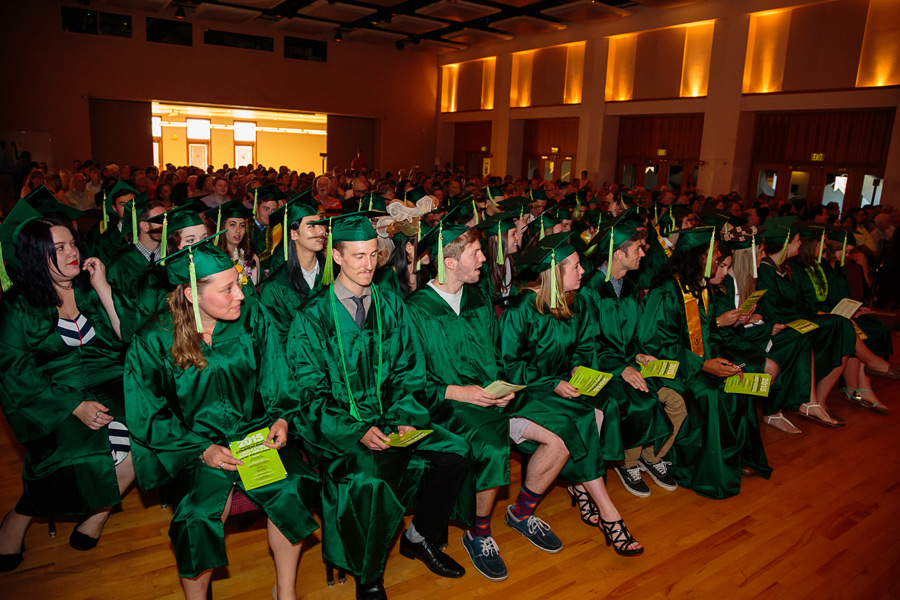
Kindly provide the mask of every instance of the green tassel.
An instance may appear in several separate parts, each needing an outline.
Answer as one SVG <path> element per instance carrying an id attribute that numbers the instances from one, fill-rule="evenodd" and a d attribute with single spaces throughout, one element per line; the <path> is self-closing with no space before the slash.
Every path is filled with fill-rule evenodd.
<path id="1" fill-rule="evenodd" d="M 610 240 L 608 252 L 607 269 L 605 281 L 609 283 L 610 279 L 612 265 L 614 250 L 614 226 L 610 231 Z"/>
<path id="2" fill-rule="evenodd" d="M 192 296 L 193 311 L 197 329 L 197 332 L 201 334 L 204 332 L 201 320 L 199 305 L 196 272 L 193 257 L 193 253 L 191 250 L 189 253 L 190 258 L 189 271 Z"/>
<path id="3" fill-rule="evenodd" d="M 161 245 L 160 255 L 161 259 L 161 265 L 165 266 L 165 259 L 167 255 L 167 238 L 168 230 L 167 217 L 167 213 L 164 213 L 164 219 L 162 228 Z"/>
<path id="4" fill-rule="evenodd" d="M 370 211 L 370 213 L 373 209 L 373 196 L 370 191 L 369 196 L 369 202 L 368 211 Z"/>
<path id="5" fill-rule="evenodd" d="M 2 252 L 2 243 L 0 243 L 0 288 L 4 293 L 11 288 L 13 284 L 6 270 Z"/>
<path id="6" fill-rule="evenodd" d="M 752 237 L 752 268 L 753 278 L 756 279 L 758 278 L 757 253 L 755 238 L 755 233 Z"/>
<path id="7" fill-rule="evenodd" d="M 216 231 L 221 231 L 221 207 L 217 210 Z M 214 244 L 218 244 L 219 239 L 219 235 L 217 234 L 215 238 Z"/>
<path id="8" fill-rule="evenodd" d="M 791 237 L 790 231 L 789 231 L 786 238 L 782 251 L 779 257 L 778 264 L 782 264 L 785 259 Z"/>
<path id="9" fill-rule="evenodd" d="M 498 244 L 497 257 L 496 261 L 498 265 L 504 265 L 505 261 L 503 253 L 502 233 L 501 228 L 501 223 L 498 222 L 498 229 L 497 234 Z"/>
<path id="10" fill-rule="evenodd" d="M 654 204 L 654 223 L 658 225 L 659 220 L 658 213 L 658 204 Z"/>
<path id="11" fill-rule="evenodd" d="M 438 282 L 440 284 L 444 284 L 446 277 L 444 261 L 444 249 L 442 229 L 442 223 L 439 223 L 439 236 L 438 241 L 437 264 Z"/>
<path id="12" fill-rule="evenodd" d="M 486 189 L 488 200 L 495 206 L 499 206 L 497 202 L 494 199 L 490 191 L 490 187 L 489 185 Z"/>
<path id="13" fill-rule="evenodd" d="M 843 245 L 841 259 L 841 266 L 843 267 L 845 263 L 845 259 L 846 255 L 847 247 L 848 234 L 845 233 L 845 238 L 843 242 Z"/>
<path id="14" fill-rule="evenodd" d="M 282 237 L 283 253 L 284 261 L 287 262 L 288 258 L 288 243 L 291 242 L 290 237 L 288 234 L 288 208 L 287 206 L 284 207 L 283 224 Z"/>
<path id="15" fill-rule="evenodd" d="M 418 245 L 421 241 L 422 236 L 421 231 L 421 219 L 416 222 L 417 226 L 416 245 L 415 251 L 416 249 L 416 255 L 419 256 L 419 250 Z M 421 258 L 417 258 L 416 265 L 415 269 L 417 272 L 421 270 Z"/>
<path id="16" fill-rule="evenodd" d="M 581 214 L 581 203 L 579 199 L 578 199 L 576 194 L 576 205 L 575 218 L 578 218 Z"/>
<path id="17" fill-rule="evenodd" d="M 137 224 L 136 203 L 132 200 L 131 218 L 132 232 L 132 243 L 136 245 L 138 242 L 138 228 Z"/>
<path id="18" fill-rule="evenodd" d="M 551 290 L 551 296 L 550 309 L 557 309 L 557 298 L 558 294 L 557 285 L 556 268 L 555 255 L 555 251 L 551 251 L 551 280 L 550 284 Z"/>
<path id="19" fill-rule="evenodd" d="M 715 230 L 713 230 L 710 241 L 706 263 L 704 274 L 705 279 L 711 277 L 711 272 L 715 239 Z"/>
<path id="20" fill-rule="evenodd" d="M 545 236 L 545 232 L 543 215 L 541 215 L 540 220 L 541 220 L 540 227 L 540 233 L 539 240 L 542 240 Z"/>
<path id="21" fill-rule="evenodd" d="M 820 245 L 818 255 L 818 260 L 817 262 L 821 263 L 823 254 L 823 251 L 825 243 L 825 231 L 823 228 L 820 241 Z"/>
<path id="22" fill-rule="evenodd" d="M 258 193 L 258 188 L 254 188 L 254 193 L 253 214 L 253 219 L 255 220 L 257 219 L 257 215 Z"/>
<path id="23" fill-rule="evenodd" d="M 473 197 L 472 204 L 473 210 L 475 217 L 475 225 L 478 225 L 480 221 L 479 216 L 479 211 L 476 203 Z"/>
<path id="24" fill-rule="evenodd" d="M 327 238 L 326 259 L 322 279 L 322 284 L 325 285 L 333 284 L 334 280 L 332 251 L 333 245 L 333 237 L 332 233 L 331 218 L 329 218 L 329 225 Z"/>
<path id="25" fill-rule="evenodd" d="M 101 234 L 105 233 L 108 228 L 108 213 L 106 205 L 106 195 L 104 191 L 102 198 L 102 221 L 100 229 Z"/>

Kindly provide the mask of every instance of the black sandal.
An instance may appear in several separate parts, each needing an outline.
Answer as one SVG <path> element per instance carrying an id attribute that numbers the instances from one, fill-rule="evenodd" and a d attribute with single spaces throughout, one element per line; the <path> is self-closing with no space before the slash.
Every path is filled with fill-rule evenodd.
<path id="1" fill-rule="evenodd" d="M 629 531 L 621 519 L 614 522 L 608 522 L 600 518 L 601 529 L 605 537 L 607 546 L 611 545 L 616 553 L 622 556 L 636 556 L 642 554 L 644 550 L 644 547 L 628 549 L 628 546 L 637 541 Z"/>
<path id="2" fill-rule="evenodd" d="M 580 512 L 581 520 L 587 525 L 593 527 L 597 527 L 600 520 L 599 512 L 590 497 L 586 491 L 576 489 L 574 486 L 567 486 L 566 489 L 570 497 L 572 507 L 575 507 L 577 502 Z"/>

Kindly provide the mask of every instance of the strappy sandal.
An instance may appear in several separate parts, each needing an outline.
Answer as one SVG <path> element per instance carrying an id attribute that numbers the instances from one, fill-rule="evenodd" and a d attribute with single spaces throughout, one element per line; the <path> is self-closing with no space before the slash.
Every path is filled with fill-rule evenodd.
<path id="1" fill-rule="evenodd" d="M 797 414 L 800 417 L 817 423 L 824 426 L 832 428 L 837 428 L 844 427 L 845 423 L 842 422 L 832 423 L 814 416 L 809 411 L 814 408 L 818 408 L 830 416 L 832 415 L 820 405 L 808 403 L 802 403 L 799 408 Z"/>
<path id="2" fill-rule="evenodd" d="M 599 512 L 587 492 L 583 490 L 579 490 L 573 486 L 567 486 L 566 489 L 570 497 L 572 508 L 578 505 L 580 512 L 581 520 L 587 525 L 593 527 L 597 527 L 600 519 Z"/>
<path id="3" fill-rule="evenodd" d="M 841 390 L 846 396 L 848 401 L 873 411 L 879 414 L 884 415 L 890 414 L 889 413 L 888 409 L 878 401 L 872 401 L 862 397 L 862 392 L 872 392 L 872 390 L 866 389 L 858 389 L 851 391 L 847 388 L 841 388 Z"/>
<path id="4" fill-rule="evenodd" d="M 625 525 L 622 519 L 612 522 L 604 521 L 601 516 L 600 521 L 600 525 L 606 541 L 606 546 L 612 546 L 615 552 L 622 556 L 636 556 L 643 553 L 644 548 L 627 548 L 637 541 L 629 531 Z"/>
<path id="5" fill-rule="evenodd" d="M 802 433 L 802 431 L 792 432 L 785 431 L 773 425 L 772 426 L 772 421 L 783 421 L 792 427 L 796 427 L 795 425 L 782 415 L 765 415 L 764 418 L 764 422 L 768 425 L 785 433 L 789 435 L 798 435 Z"/>

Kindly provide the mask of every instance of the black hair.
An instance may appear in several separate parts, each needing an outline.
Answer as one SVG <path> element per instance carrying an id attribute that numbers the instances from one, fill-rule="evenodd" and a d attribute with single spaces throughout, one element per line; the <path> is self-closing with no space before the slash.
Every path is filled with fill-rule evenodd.
<path id="1" fill-rule="evenodd" d="M 655 288 L 669 280 L 674 280 L 677 274 L 682 286 L 696 297 L 700 297 L 703 287 L 700 282 L 704 279 L 705 264 L 700 258 L 708 251 L 708 247 L 705 243 L 686 250 L 680 250 L 676 248 L 669 259 L 664 265 L 660 271 L 653 279 L 650 287 Z"/>
<path id="2" fill-rule="evenodd" d="M 819 216 L 820 214 L 827 213 L 826 208 L 821 204 L 815 204 L 805 209 L 800 217 L 800 221 L 813 221 L 815 217 Z"/>
<path id="3" fill-rule="evenodd" d="M 51 231 L 51 227 L 63 227 L 69 230 L 79 251 L 79 268 L 83 267 L 85 256 L 85 249 L 80 237 L 73 227 L 69 219 L 51 214 L 34 220 L 25 224 L 20 231 L 17 246 L 17 256 L 19 264 L 17 272 L 16 288 L 31 306 L 48 307 L 58 307 L 62 305 L 62 301 L 54 285 L 50 268 L 51 263 L 58 269 L 56 250 Z M 90 288 L 90 275 L 83 270 L 73 279 L 73 286 L 79 289 L 85 290 Z"/>
<path id="4" fill-rule="evenodd" d="M 297 253 L 295 244 L 290 234 L 290 231 L 299 231 L 302 221 L 302 219 L 289 222 L 288 231 L 283 232 L 284 239 L 282 243 L 287 244 L 288 252 L 288 257 L 284 267 L 288 282 L 291 288 L 303 298 L 306 299 L 307 293 L 304 287 L 305 281 Z M 321 269 L 323 263 L 322 256 L 322 252 L 317 252 L 316 257 Z M 337 270 L 338 265 L 334 264 Z"/>
<path id="5" fill-rule="evenodd" d="M 400 288 L 404 296 L 408 296 L 414 291 L 411 287 L 409 283 L 408 271 L 409 263 L 405 246 L 409 243 L 413 244 L 414 249 L 417 249 L 417 238 L 414 236 L 407 236 L 403 235 L 395 246 L 386 264 L 386 268 L 392 268 L 396 272 Z M 428 282 L 431 278 L 430 273 L 423 264 L 423 268 L 415 272 L 416 282 L 416 289 L 422 289 Z"/>

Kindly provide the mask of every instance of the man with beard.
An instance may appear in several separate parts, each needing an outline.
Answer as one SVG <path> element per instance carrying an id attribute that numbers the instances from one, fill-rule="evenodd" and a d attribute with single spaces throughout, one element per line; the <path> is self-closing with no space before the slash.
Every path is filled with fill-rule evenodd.
<path id="1" fill-rule="evenodd" d="M 160 248 L 162 236 L 162 226 L 148 222 L 148 220 L 164 212 L 164 207 L 161 202 L 153 200 L 141 203 L 133 199 L 125 205 L 122 222 L 131 223 L 134 218 L 137 224 L 137 236 L 113 258 L 108 269 L 108 278 L 112 286 L 133 298 L 137 292 L 137 284 L 143 272 L 160 258 Z"/>

